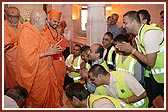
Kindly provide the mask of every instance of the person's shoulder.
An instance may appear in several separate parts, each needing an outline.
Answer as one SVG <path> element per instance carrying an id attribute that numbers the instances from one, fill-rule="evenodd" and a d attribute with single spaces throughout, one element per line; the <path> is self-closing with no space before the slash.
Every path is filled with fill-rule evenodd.
<path id="1" fill-rule="evenodd" d="M 4 107 L 7 108 L 19 108 L 16 102 L 14 101 L 16 100 L 14 100 L 10 97 L 6 95 L 4 95 Z"/>

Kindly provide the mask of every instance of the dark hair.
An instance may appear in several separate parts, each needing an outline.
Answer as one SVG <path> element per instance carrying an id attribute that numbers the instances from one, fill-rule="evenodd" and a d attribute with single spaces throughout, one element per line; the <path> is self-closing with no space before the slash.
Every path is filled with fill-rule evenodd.
<path id="1" fill-rule="evenodd" d="M 116 42 L 124 42 L 122 41 L 126 42 L 129 42 L 128 38 L 130 38 L 128 36 L 121 34 L 120 34 L 116 36 L 113 41 Z"/>
<path id="2" fill-rule="evenodd" d="M 100 57 L 98 58 L 102 58 L 103 56 L 104 51 L 104 47 L 100 44 L 95 44 L 99 46 L 98 47 L 95 51 L 95 53 L 100 53 Z"/>
<path id="3" fill-rule="evenodd" d="M 108 16 L 107 19 L 108 20 L 112 17 L 110 16 Z"/>
<path id="4" fill-rule="evenodd" d="M 72 100 L 73 96 L 77 97 L 80 101 L 82 101 L 86 99 L 88 99 L 86 98 L 90 95 L 89 91 L 86 90 L 84 86 L 80 83 L 70 83 L 72 84 L 68 85 L 65 92 L 66 96 Z"/>
<path id="5" fill-rule="evenodd" d="M 81 53 L 84 52 L 88 51 L 90 48 L 90 46 L 84 46 L 82 47 L 81 48 Z"/>
<path id="6" fill-rule="evenodd" d="M 147 10 L 141 9 L 143 10 L 139 10 L 138 13 L 138 14 L 142 16 L 142 20 L 147 19 L 147 24 L 149 25 L 151 20 L 151 16 Z"/>
<path id="7" fill-rule="evenodd" d="M 129 17 L 131 21 L 135 20 L 139 23 L 141 23 L 139 14 L 135 11 L 129 11 L 123 15 L 123 17 L 128 16 Z"/>
<path id="8" fill-rule="evenodd" d="M 91 74 L 95 77 L 98 77 L 99 74 L 101 74 L 105 76 L 106 76 L 108 72 L 106 70 L 103 66 L 99 64 L 96 64 L 94 65 L 90 68 L 88 73 L 93 73 Z"/>
<path id="9" fill-rule="evenodd" d="M 112 41 L 113 39 L 113 34 L 111 32 L 107 32 L 103 35 L 106 35 L 110 37 L 111 37 Z"/>
<path id="10" fill-rule="evenodd" d="M 18 86 L 14 86 L 14 87 L 8 89 L 5 93 L 5 95 L 9 96 L 10 97 L 18 103 L 19 102 L 24 102 L 26 98 L 28 95 L 28 93 L 26 89 L 22 87 Z"/>
<path id="11" fill-rule="evenodd" d="M 164 11 L 163 9 L 160 13 L 161 16 L 164 12 Z"/>
<path id="12" fill-rule="evenodd" d="M 74 47 L 76 46 L 80 48 L 81 51 L 81 46 L 79 44 L 75 44 Z"/>
<path id="13" fill-rule="evenodd" d="M 119 15 L 115 13 L 111 14 L 118 17 L 116 18 L 119 18 Z"/>

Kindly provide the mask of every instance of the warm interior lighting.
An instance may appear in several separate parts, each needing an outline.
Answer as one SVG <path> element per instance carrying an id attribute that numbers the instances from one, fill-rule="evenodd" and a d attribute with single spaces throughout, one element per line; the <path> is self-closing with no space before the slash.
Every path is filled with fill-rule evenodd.
<path id="1" fill-rule="evenodd" d="M 111 11 L 112 9 L 112 7 L 108 6 L 106 7 L 106 11 Z"/>

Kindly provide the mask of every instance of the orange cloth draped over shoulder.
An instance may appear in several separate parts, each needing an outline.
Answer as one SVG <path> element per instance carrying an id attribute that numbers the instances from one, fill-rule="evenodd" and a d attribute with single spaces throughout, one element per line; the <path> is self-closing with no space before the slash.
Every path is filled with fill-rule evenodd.
<path id="1" fill-rule="evenodd" d="M 60 95 L 60 104 L 62 104 L 63 92 L 63 88 L 64 80 L 66 73 L 66 68 L 65 61 L 64 57 L 62 53 L 58 54 L 54 54 L 52 58 L 53 58 L 53 62 L 56 74 L 57 74 L 58 80 L 59 89 Z M 57 36 L 59 35 L 56 34 L 56 30 L 46 27 L 44 31 L 45 31 L 49 40 L 50 44 L 54 44 L 53 45 L 57 44 L 57 42 L 62 38 Z M 53 39 L 53 36 L 55 36 L 56 40 Z"/>
<path id="2" fill-rule="evenodd" d="M 33 108 L 56 108 L 60 107 L 59 102 L 58 82 L 56 81 L 58 80 L 53 67 L 51 56 L 47 56 L 42 58 L 40 58 L 40 54 L 41 52 L 45 52 L 50 46 L 47 39 L 45 35 L 41 35 L 39 31 L 33 26 L 28 22 L 29 23 L 25 24 L 23 29 L 19 37 L 18 45 L 18 49 L 17 58 L 18 56 L 17 65 L 17 70 L 16 79 L 17 81 L 21 86 L 26 88 L 29 94 L 29 99 L 31 103 Z"/>
<path id="3" fill-rule="evenodd" d="M 19 21 L 18 26 L 18 32 L 15 32 L 9 24 L 7 20 L 5 20 L 4 25 L 4 44 L 5 46 L 9 44 L 13 45 L 13 47 L 7 50 L 4 54 L 5 55 L 4 58 L 5 56 L 4 63 L 4 76 L 5 88 L 9 88 L 15 86 L 16 84 L 17 86 L 15 77 L 16 69 L 16 57 L 18 42 L 17 44 L 18 38 L 19 33 L 23 27 L 23 26 Z M 8 79 L 9 77 L 10 79 L 10 80 Z"/>

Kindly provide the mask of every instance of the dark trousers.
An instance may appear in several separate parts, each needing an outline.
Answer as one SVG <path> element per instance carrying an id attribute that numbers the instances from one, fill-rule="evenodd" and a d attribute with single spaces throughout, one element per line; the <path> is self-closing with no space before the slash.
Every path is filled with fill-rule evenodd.
<path id="1" fill-rule="evenodd" d="M 67 73 L 64 80 L 63 90 L 64 89 L 65 90 L 68 85 L 72 83 L 74 83 L 74 82 L 73 78 L 69 77 Z"/>
<path id="2" fill-rule="evenodd" d="M 163 93 L 164 83 L 159 83 L 155 81 L 157 80 L 154 79 L 152 74 L 150 74 L 150 77 L 146 77 L 144 78 L 145 84 L 145 89 L 147 93 L 147 95 L 149 99 L 149 107 L 153 106 L 152 105 L 152 103 L 153 99 L 162 93 Z"/>

